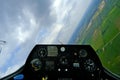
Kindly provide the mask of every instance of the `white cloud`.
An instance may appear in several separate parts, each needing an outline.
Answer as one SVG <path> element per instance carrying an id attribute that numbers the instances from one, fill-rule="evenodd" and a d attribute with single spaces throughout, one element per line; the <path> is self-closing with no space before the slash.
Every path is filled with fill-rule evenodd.
<path id="1" fill-rule="evenodd" d="M 74 31 L 82 18 L 83 15 L 87 9 L 87 8 L 89 5 L 91 1 L 92 0 L 86 0 L 86 2 L 82 0 L 73 1 L 65 0 L 64 1 L 58 0 L 54 0 L 54 1 L 51 7 L 50 6 L 51 12 L 49 14 L 51 15 L 49 16 L 56 17 L 56 21 L 53 23 L 52 24 L 52 25 L 48 27 L 42 28 L 41 29 L 39 33 L 39 35 L 37 39 L 39 42 L 40 43 L 46 44 L 49 43 L 59 43 L 59 40 L 63 42 L 64 43 L 68 43 L 69 40 Z M 57 27 L 60 26 L 62 27 Z"/>
<path id="2" fill-rule="evenodd" d="M 41 43 L 50 44 L 55 42 L 53 41 L 57 39 L 56 38 L 63 27 L 63 25 L 59 24 L 53 24 L 53 27 L 50 28 L 50 32 L 49 30 L 46 36 L 44 36 L 44 40 L 42 41 L 39 42 Z"/>
<path id="3" fill-rule="evenodd" d="M 11 54 L 2 53 L 2 52 L 6 52 L 8 51 L 4 51 L 2 48 L 2 51 L 0 55 L 0 62 L 1 60 L 0 65 L 0 69 L 4 68 L 3 67 L 11 56 Z M 7 50 L 7 49 L 6 48 L 6 50 Z"/>
<path id="4" fill-rule="evenodd" d="M 6 14 L 5 17 L 5 24 L 7 24 L 3 27 L 2 28 L 0 24 L 0 32 L 4 32 L 2 34 L 4 35 L 0 35 L 0 38 L 7 41 L 7 44 L 4 46 L 3 47 L 2 51 L 0 55 L 0 69 L 1 71 L 5 71 L 6 67 L 9 68 L 7 72 L 4 73 L 4 75 L 7 74 L 9 74 L 10 71 L 9 70 L 11 66 L 12 65 L 16 64 L 16 60 L 21 65 L 24 65 L 19 62 L 23 62 L 26 60 L 22 58 L 26 58 L 29 53 L 32 48 L 31 46 L 33 46 L 34 40 L 35 36 L 36 38 L 37 33 L 39 30 L 39 23 L 36 22 L 36 18 L 38 17 L 35 17 L 33 12 L 29 10 L 29 8 L 25 9 L 27 8 L 22 8 L 20 12 L 15 12 L 15 14 L 11 16 L 12 15 Z M 21 52 L 23 53 L 19 53 L 20 51 L 17 52 L 16 49 L 17 48 L 20 47 L 19 50 L 23 50 Z M 21 66 L 14 66 L 19 68 Z M 7 31 L 2 31 L 2 29 L 5 30 Z M 26 43 L 26 45 L 23 44 Z M 1 72 L 0 75 L 2 74 Z M 14 59 L 13 57 L 14 55 Z M 18 57 L 19 55 L 19 59 Z M 15 16 L 17 17 L 14 17 Z M 3 23 L 2 24 L 3 26 Z"/>
<path id="5" fill-rule="evenodd" d="M 3 39 L 7 41 L 7 43 L 5 47 L 0 55 L 0 69 L 1 71 L 4 67 L 8 67 L 7 71 L 2 73 L 0 71 L 0 77 L 4 75 L 6 75 L 18 69 L 24 62 L 26 58 L 35 44 L 35 42 L 38 43 L 59 43 L 59 40 L 64 42 L 67 43 L 67 42 L 71 36 L 71 35 L 76 28 L 85 10 L 83 7 L 86 8 L 88 4 L 91 0 L 87 0 L 89 2 L 84 2 L 83 0 L 63 0 L 65 1 L 59 0 L 54 0 L 52 6 L 50 2 L 48 5 L 48 1 L 45 1 L 42 3 L 33 2 L 35 4 L 33 5 L 32 5 L 32 1 L 29 2 L 25 1 L 24 4 L 19 4 L 19 10 L 17 7 L 8 4 L 7 7 L 11 7 L 7 10 L 5 7 L 3 12 L 5 13 L 4 16 L 5 16 L 4 23 L 6 25 L 1 25 L 5 27 L 1 27 L 0 32 L 4 35 L 0 35 Z M 17 52 L 16 50 L 19 46 L 20 48 Z M 2 20 L 1 16 L 0 15 L 0 20 Z M 14 66 L 9 66 L 9 64 L 13 65 Z M 18 61 L 18 64 L 15 62 Z M 11 12 L 13 13 L 15 14 L 11 14 Z M 14 58 L 11 57 L 15 56 L 14 57 Z M 13 7 L 14 9 L 11 8 Z M 50 6 L 50 10 L 49 8 Z"/>
<path id="6" fill-rule="evenodd" d="M 16 36 L 16 38 L 20 44 L 25 42 L 26 41 L 31 38 L 31 34 L 32 36 L 39 27 L 38 26 L 39 23 L 37 23 L 34 15 L 32 11 L 29 10 L 29 8 L 23 8 L 22 11 L 22 15 L 19 15 L 19 17 L 18 15 L 19 23 L 15 25 L 18 27 L 15 27 L 15 31 L 13 32 L 14 36 L 15 38 Z"/>
<path id="7" fill-rule="evenodd" d="M 59 33 L 57 37 L 57 39 L 61 40 L 63 43 L 68 43 L 69 40 L 74 31 L 82 18 L 89 5 L 92 0 L 85 0 L 87 1 L 81 0 L 63 0 L 65 1 L 59 0 L 55 0 L 52 6 L 51 7 L 51 11 L 50 15 L 52 16 L 56 16 L 57 18 L 56 23 L 58 23 L 62 25 L 63 25 L 63 27 Z"/>
<path id="8" fill-rule="evenodd" d="M 0 72 L 0 78 L 8 75 L 18 70 L 20 66 L 21 67 L 23 65 L 18 64 L 20 65 L 17 64 L 9 67 L 8 68 L 6 72 Z M 22 64 L 22 63 L 21 62 L 21 64 Z"/>
<path id="9" fill-rule="evenodd" d="M 29 36 L 29 32 L 27 30 L 26 32 L 22 31 L 21 27 L 18 27 L 16 31 L 18 32 L 17 38 L 20 43 L 22 43 L 26 41 L 26 40 Z"/>

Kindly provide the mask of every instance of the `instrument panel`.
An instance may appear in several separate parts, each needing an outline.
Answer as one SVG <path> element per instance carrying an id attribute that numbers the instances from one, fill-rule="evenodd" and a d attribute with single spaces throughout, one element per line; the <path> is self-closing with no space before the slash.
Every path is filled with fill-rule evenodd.
<path id="1" fill-rule="evenodd" d="M 61 78 L 68 78 L 74 80 L 71 78 L 79 78 L 80 76 L 84 78 L 86 78 L 86 74 L 89 78 L 94 79 L 95 75 L 99 76 L 98 72 L 99 72 L 102 70 L 100 69 L 102 66 L 99 59 L 92 48 L 90 46 L 86 45 L 82 46 L 78 45 L 36 45 L 36 46 L 31 52 L 31 53 L 28 58 L 26 62 L 26 69 L 27 67 L 29 73 L 34 74 L 32 73 L 37 74 L 34 76 L 37 76 L 39 78 L 43 76 L 48 76 L 52 78 L 52 77 L 60 79 Z"/>

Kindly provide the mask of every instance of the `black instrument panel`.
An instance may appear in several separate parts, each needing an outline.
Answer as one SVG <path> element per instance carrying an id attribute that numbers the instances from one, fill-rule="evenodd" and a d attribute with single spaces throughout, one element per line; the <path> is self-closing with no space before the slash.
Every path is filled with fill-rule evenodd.
<path id="1" fill-rule="evenodd" d="M 93 79 L 98 77 L 99 78 L 101 70 L 102 70 L 102 66 L 100 61 L 97 55 L 92 48 L 88 45 L 55 45 L 36 45 L 32 51 L 31 52 L 26 62 L 25 70 L 27 70 L 24 72 L 27 78 L 27 73 L 29 73 L 28 77 L 29 76 L 31 76 L 31 78 L 35 78 L 36 76 L 36 80 L 38 77 L 39 79 L 43 77 L 43 76 L 47 76 L 48 79 L 58 79 L 56 80 L 63 78 L 72 79 L 72 80 L 80 78 L 87 79 Z M 33 75 L 34 74 L 36 75 Z"/>

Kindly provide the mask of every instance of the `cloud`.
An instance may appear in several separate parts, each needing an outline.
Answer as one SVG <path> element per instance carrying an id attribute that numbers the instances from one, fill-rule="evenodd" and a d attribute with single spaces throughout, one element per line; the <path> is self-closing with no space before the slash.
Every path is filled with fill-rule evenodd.
<path id="1" fill-rule="evenodd" d="M 59 43 L 59 40 L 66 44 L 67 44 L 71 36 L 79 23 L 82 18 L 82 17 L 87 9 L 92 0 L 85 0 L 87 1 L 80 0 L 76 1 L 72 0 L 71 1 L 67 0 L 62 1 L 60 0 L 55 0 L 52 5 L 51 8 L 51 10 L 50 15 L 55 16 L 56 16 L 56 24 L 59 24 L 63 26 L 59 32 L 57 38 L 56 38 L 57 40 L 53 42 Z"/>
<path id="2" fill-rule="evenodd" d="M 16 72 L 19 68 L 20 67 L 23 65 L 17 64 L 16 65 L 8 67 L 9 68 L 5 71 L 7 72 L 2 72 L 4 73 L 0 72 L 0 77 L 3 77 L 8 75 L 14 72 L 15 70 Z M 21 64 L 22 64 L 22 63 L 21 62 Z"/>
<path id="3" fill-rule="evenodd" d="M 18 32 L 17 38 L 20 43 L 25 42 L 27 38 L 28 38 L 30 34 L 29 31 L 24 31 L 26 32 L 22 31 L 22 28 L 20 27 L 18 27 L 16 31 Z"/>
<path id="4" fill-rule="evenodd" d="M 7 44 L 4 46 L 2 51 L 0 55 L 0 68 L 1 72 L 0 73 L 0 77 L 4 75 L 8 74 L 12 71 L 14 71 L 20 67 L 20 65 L 23 65 L 31 50 L 37 42 L 42 44 L 44 43 L 48 44 L 55 43 L 59 43 L 59 40 L 63 42 L 63 43 L 67 43 L 72 34 L 82 17 L 82 15 L 83 15 L 91 0 L 86 0 L 86 2 L 85 2 L 82 0 L 63 0 L 65 1 L 57 0 L 32 0 L 14 0 L 10 1 L 6 0 L 2 0 L 4 1 L 0 1 L 0 39 L 7 41 Z"/>
<path id="5" fill-rule="evenodd" d="M 46 0 L 34 1 L 33 3 L 33 0 L 20 0 L 22 1 L 15 0 L 9 1 L 3 0 L 5 1 L 0 1 L 0 29 L 0 39 L 4 40 L 8 43 L 3 47 L 1 54 L 0 55 L 0 68 L 1 72 L 5 72 L 8 68 L 13 66 L 17 64 L 16 63 L 17 60 L 20 65 L 23 61 L 22 66 L 24 62 L 25 62 L 26 58 L 35 44 L 35 39 L 41 27 L 45 27 L 46 26 L 51 25 L 51 23 L 54 19 L 50 16 L 49 15 L 49 11 L 50 1 Z"/>
<path id="6" fill-rule="evenodd" d="M 40 33 L 38 37 L 40 38 L 38 38 L 39 42 L 37 43 L 44 44 L 52 44 L 50 43 L 55 44 L 55 42 L 53 42 L 57 39 L 56 38 L 63 27 L 63 25 L 59 24 L 55 24 L 57 23 L 53 24 L 53 26 L 49 28 L 49 30 L 48 31 L 44 31 L 44 34 L 42 34 L 43 32 Z M 41 38 L 40 35 L 43 35 Z M 46 30 L 46 29 L 45 28 L 45 30 Z"/>
<path id="7" fill-rule="evenodd" d="M 8 65 L 7 61 L 11 61 L 15 59 L 13 57 L 11 60 L 12 55 L 17 54 L 17 51 L 16 53 L 12 53 L 19 45 L 23 45 L 21 47 L 25 48 L 24 45 L 22 44 L 27 43 L 27 47 L 26 48 L 30 48 L 28 44 L 33 42 L 30 41 L 29 43 L 29 39 L 35 38 L 36 35 L 39 29 L 39 22 L 38 24 L 34 15 L 34 13 L 32 13 L 29 9 L 23 8 L 22 7 L 21 12 L 17 13 L 15 13 L 16 17 L 14 18 L 12 18 L 12 15 L 7 14 L 5 17 L 5 21 L 4 23 L 0 23 L 4 25 L 4 27 L 0 26 L 1 27 L 0 31 L 2 35 L 0 35 L 0 38 L 6 41 L 7 41 L 7 43 L 4 47 L 5 50 L 2 50 L 2 52 L 0 58 L 0 60 L 3 62 L 0 62 L 1 66 L 0 64 L 0 69 L 5 68 L 2 66 L 4 66 Z M 24 50 L 23 54 L 25 52 Z M 8 24 L 6 25 L 3 24 Z M 27 52 L 26 54 L 28 54 Z"/>

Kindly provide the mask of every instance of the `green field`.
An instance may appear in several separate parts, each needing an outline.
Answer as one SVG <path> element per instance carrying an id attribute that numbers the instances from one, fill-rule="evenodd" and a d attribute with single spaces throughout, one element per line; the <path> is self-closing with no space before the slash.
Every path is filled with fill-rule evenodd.
<path id="1" fill-rule="evenodd" d="M 98 54 L 99 57 L 104 67 L 108 69 L 114 73 L 118 74 L 120 77 L 120 1 L 118 0 L 109 0 L 105 2 L 105 5 L 101 12 L 100 10 L 97 11 L 96 12 L 91 21 L 91 26 L 90 24 L 86 31 L 85 29 L 84 31 L 86 32 L 84 34 L 83 32 L 81 37 L 82 39 L 78 41 L 81 44 L 90 44 Z M 100 12 L 99 13 L 98 15 L 98 11 Z M 96 15 L 97 13 L 97 17 Z"/>

